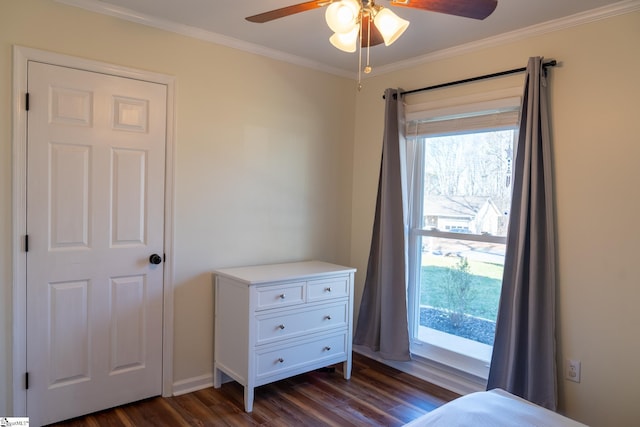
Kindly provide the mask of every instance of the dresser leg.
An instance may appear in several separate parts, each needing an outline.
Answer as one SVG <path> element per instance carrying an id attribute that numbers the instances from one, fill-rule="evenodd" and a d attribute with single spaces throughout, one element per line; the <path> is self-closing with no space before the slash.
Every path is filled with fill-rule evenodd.
<path id="1" fill-rule="evenodd" d="M 253 387 L 245 386 L 244 389 L 244 399 L 245 411 L 248 412 L 252 412 L 253 407 L 254 393 L 254 389 Z"/>
<path id="2" fill-rule="evenodd" d="M 348 356 L 347 360 L 343 363 L 343 373 L 344 379 L 349 380 L 351 376 L 352 364 L 352 357 Z"/>

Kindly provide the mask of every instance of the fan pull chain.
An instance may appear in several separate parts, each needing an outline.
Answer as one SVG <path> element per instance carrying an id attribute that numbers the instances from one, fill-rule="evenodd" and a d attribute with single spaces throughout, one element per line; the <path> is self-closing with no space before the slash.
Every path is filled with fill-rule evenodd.
<path id="1" fill-rule="evenodd" d="M 364 67 L 364 71 L 365 75 L 370 73 L 372 69 L 370 65 L 369 58 L 370 47 L 371 23 L 372 16 L 369 13 L 369 18 L 367 24 L 368 24 L 367 45 L 367 64 L 365 68 Z"/>
<path id="2" fill-rule="evenodd" d="M 363 30 L 362 21 L 365 13 L 361 10 L 360 15 L 359 45 L 358 79 L 357 91 L 360 91 L 363 86 L 361 83 L 362 78 L 361 77 L 363 71 L 366 74 L 368 74 L 372 71 L 372 67 L 370 65 L 370 57 L 371 23 L 371 15 L 369 12 L 367 23 L 367 35 L 366 58 L 366 65 L 363 69 L 362 64 L 362 52 Z"/>
<path id="3" fill-rule="evenodd" d="M 363 39 L 362 30 L 362 20 L 363 14 L 361 10 L 360 12 L 360 21 L 358 41 L 358 53 L 359 51 L 358 60 L 358 80 L 357 89 L 359 92 L 362 88 L 361 80 L 362 60 L 362 37 Z"/>

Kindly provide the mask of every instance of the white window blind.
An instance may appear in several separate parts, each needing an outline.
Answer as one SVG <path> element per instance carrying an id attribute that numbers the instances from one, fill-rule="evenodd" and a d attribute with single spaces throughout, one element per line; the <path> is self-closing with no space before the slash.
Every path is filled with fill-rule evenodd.
<path id="1" fill-rule="evenodd" d="M 405 106 L 406 137 L 449 135 L 461 132 L 476 132 L 486 130 L 496 130 L 510 128 L 517 125 L 519 117 L 521 98 L 517 95 L 454 105 L 439 106 L 435 103 L 412 105 Z M 504 95 L 506 92 L 502 91 L 494 95 Z"/>

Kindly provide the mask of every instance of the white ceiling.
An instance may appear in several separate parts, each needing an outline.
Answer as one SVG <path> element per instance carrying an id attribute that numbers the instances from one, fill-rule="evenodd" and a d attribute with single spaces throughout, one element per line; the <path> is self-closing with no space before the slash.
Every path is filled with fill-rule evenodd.
<path id="1" fill-rule="evenodd" d="M 334 48 L 327 40 L 332 33 L 325 23 L 323 8 L 304 12 L 261 24 L 247 22 L 244 17 L 303 2 L 302 0 L 56 0 L 63 4 L 75 6 L 196 37 L 237 48 L 351 77 L 355 74 L 358 67 L 358 53 L 345 53 Z M 499 0 L 493 15 L 482 21 L 413 9 L 392 7 L 395 13 L 411 23 L 406 32 L 391 46 L 379 45 L 371 48 L 370 55 L 374 73 L 396 68 L 447 52 L 508 40 L 526 34 L 551 30 L 612 15 L 640 9 L 640 0 Z M 389 0 L 377 0 L 378 5 L 389 7 Z"/>

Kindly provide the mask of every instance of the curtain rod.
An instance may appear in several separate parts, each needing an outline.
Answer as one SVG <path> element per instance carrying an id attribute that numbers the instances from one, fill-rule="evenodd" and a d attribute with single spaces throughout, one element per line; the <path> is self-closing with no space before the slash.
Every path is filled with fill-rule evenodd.
<path id="1" fill-rule="evenodd" d="M 487 79 L 513 74 L 520 73 L 526 71 L 526 67 L 519 68 L 485 75 L 465 79 L 446 83 L 439 84 L 432 86 L 425 87 L 402 92 L 399 94 L 402 96 L 416 93 L 446 87 Z M 557 60 L 551 60 L 542 64 L 544 68 L 548 67 L 552 67 L 557 65 Z"/>

